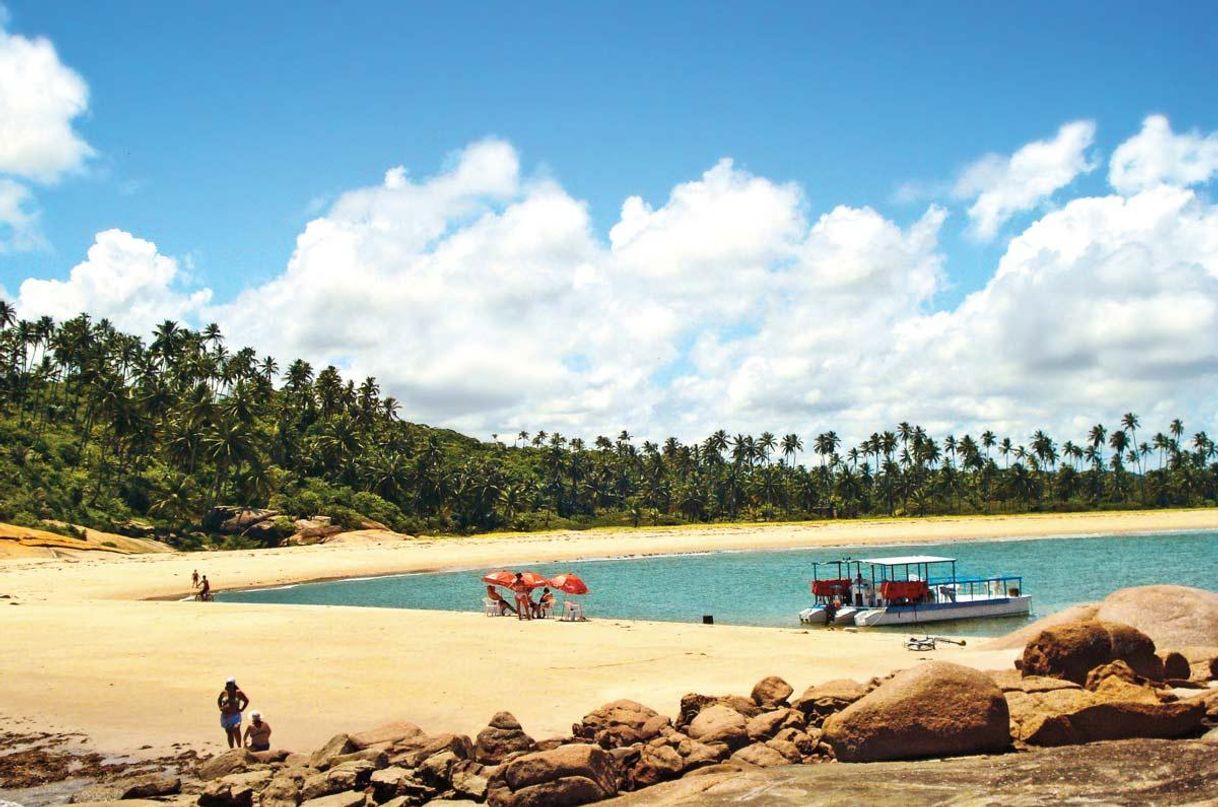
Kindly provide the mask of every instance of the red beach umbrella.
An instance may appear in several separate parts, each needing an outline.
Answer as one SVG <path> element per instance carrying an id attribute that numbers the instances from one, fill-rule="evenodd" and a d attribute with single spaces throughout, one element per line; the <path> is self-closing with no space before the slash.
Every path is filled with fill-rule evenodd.
<path id="1" fill-rule="evenodd" d="M 547 585 L 548 581 L 541 575 L 532 571 L 527 571 L 522 573 L 522 581 L 531 589 L 537 588 Z"/>
<path id="2" fill-rule="evenodd" d="M 515 581 L 515 573 L 507 570 L 500 570 L 491 572 L 481 578 L 482 582 L 493 585 L 507 587 L 511 587 Z"/>
<path id="3" fill-rule="evenodd" d="M 582 579 L 573 573 L 563 573 L 549 579 L 548 584 L 552 587 L 567 594 L 576 595 L 581 595 L 589 593 L 588 587 Z"/>

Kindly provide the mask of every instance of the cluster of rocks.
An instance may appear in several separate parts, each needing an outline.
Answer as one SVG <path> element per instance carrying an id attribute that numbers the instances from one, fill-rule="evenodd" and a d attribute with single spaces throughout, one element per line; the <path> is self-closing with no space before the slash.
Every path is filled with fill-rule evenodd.
<path id="1" fill-rule="evenodd" d="M 265 544 L 304 545 L 323 543 L 335 535 L 344 532 L 344 528 L 327 515 L 315 515 L 308 518 L 290 518 L 276 510 L 235 506 L 216 506 L 209 510 L 202 520 L 204 528 L 214 533 L 225 535 L 243 535 Z M 365 519 L 358 524 L 360 530 L 388 530 L 387 526 L 377 521 Z"/>
<path id="2" fill-rule="evenodd" d="M 1199 737 L 1218 717 L 1218 647 L 1194 647 L 1159 653 L 1148 636 L 1125 624 L 1084 620 L 1050 627 L 1027 644 L 1015 670 L 986 672 L 935 660 L 867 683 L 839 679 L 811 687 L 798 696 L 783 679 L 769 676 L 756 684 L 749 696 L 686 694 L 673 719 L 631 699 L 604 704 L 573 725 L 570 735 L 535 741 L 509 712 L 497 713 L 474 738 L 454 734 L 428 735 L 412 723 L 393 723 L 361 734 L 337 736 L 311 755 L 235 750 L 202 763 L 194 779 L 143 781 L 124 791 L 146 795 L 159 788 L 199 807 L 404 807 L 426 804 L 488 804 L 494 807 L 586 804 L 686 777 L 742 772 L 787 765 L 919 759 L 998 753 L 1034 746 L 1057 746 L 1115 739 Z M 1212 729 L 1206 739 L 1218 742 Z"/>

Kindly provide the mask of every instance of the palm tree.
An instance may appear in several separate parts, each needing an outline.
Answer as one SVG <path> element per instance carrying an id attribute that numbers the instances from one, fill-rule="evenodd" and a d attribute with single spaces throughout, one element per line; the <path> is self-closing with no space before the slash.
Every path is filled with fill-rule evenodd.
<path id="1" fill-rule="evenodd" d="M 789 466 L 794 467 L 794 458 L 797 453 L 803 449 L 803 443 L 800 437 L 794 433 L 789 433 L 782 438 L 781 447 L 782 453 L 787 460 Z"/>
<path id="2" fill-rule="evenodd" d="M 4 330 L 13 325 L 16 321 L 16 312 L 14 307 L 5 300 L 0 300 L 0 330 Z"/>

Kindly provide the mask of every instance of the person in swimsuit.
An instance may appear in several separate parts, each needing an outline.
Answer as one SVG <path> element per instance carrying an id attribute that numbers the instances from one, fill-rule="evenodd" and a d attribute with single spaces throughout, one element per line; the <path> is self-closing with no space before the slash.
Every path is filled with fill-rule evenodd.
<path id="1" fill-rule="evenodd" d="M 522 573 L 517 572 L 512 588 L 515 593 L 516 608 L 518 619 L 532 619 L 532 602 L 529 594 L 530 590 L 529 586 L 523 581 Z"/>
<path id="2" fill-rule="evenodd" d="M 199 599 L 202 601 L 210 601 L 212 598 L 210 584 L 206 575 L 202 575 L 201 586 L 199 594 Z"/>
<path id="3" fill-rule="evenodd" d="M 242 746 L 241 725 L 242 713 L 249 703 L 249 699 L 238 687 L 234 678 L 230 677 L 226 682 L 225 686 L 217 698 L 217 705 L 220 710 L 220 724 L 225 730 L 229 748 L 238 748 Z"/>
<path id="4" fill-rule="evenodd" d="M 508 610 L 516 614 L 516 609 L 503 598 L 494 585 L 487 585 L 487 597 L 495 601 L 498 606 L 500 615 L 505 615 Z"/>
<path id="5" fill-rule="evenodd" d="M 546 587 L 535 607 L 535 616 L 542 618 L 547 611 L 552 609 L 555 598 L 553 594 L 548 587 Z"/>
<path id="6" fill-rule="evenodd" d="M 245 744 L 253 751 L 267 751 L 270 747 L 269 740 L 271 733 L 271 728 L 267 722 L 262 719 L 259 711 L 251 711 L 251 724 L 245 729 Z"/>
<path id="7" fill-rule="evenodd" d="M 192 572 L 192 589 L 197 589 L 199 586 L 199 582 L 200 580 L 198 571 L 197 569 Z"/>

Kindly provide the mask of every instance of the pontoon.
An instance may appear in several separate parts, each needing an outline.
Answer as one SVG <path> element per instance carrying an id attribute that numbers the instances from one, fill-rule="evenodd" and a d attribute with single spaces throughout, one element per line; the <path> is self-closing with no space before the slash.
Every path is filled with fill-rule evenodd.
<path id="1" fill-rule="evenodd" d="M 827 624 L 826 607 L 832 612 L 837 604 L 833 624 L 841 624 L 846 620 L 858 626 L 903 625 L 952 620 L 1027 615 L 1031 608 L 1031 597 L 1022 593 L 1022 577 L 1010 575 L 982 577 L 959 577 L 956 572 L 956 559 L 936 556 L 912 555 L 814 564 L 812 589 L 816 604 L 800 613 L 800 620 L 806 624 Z M 836 567 L 836 576 L 820 578 L 820 566 Z"/>

